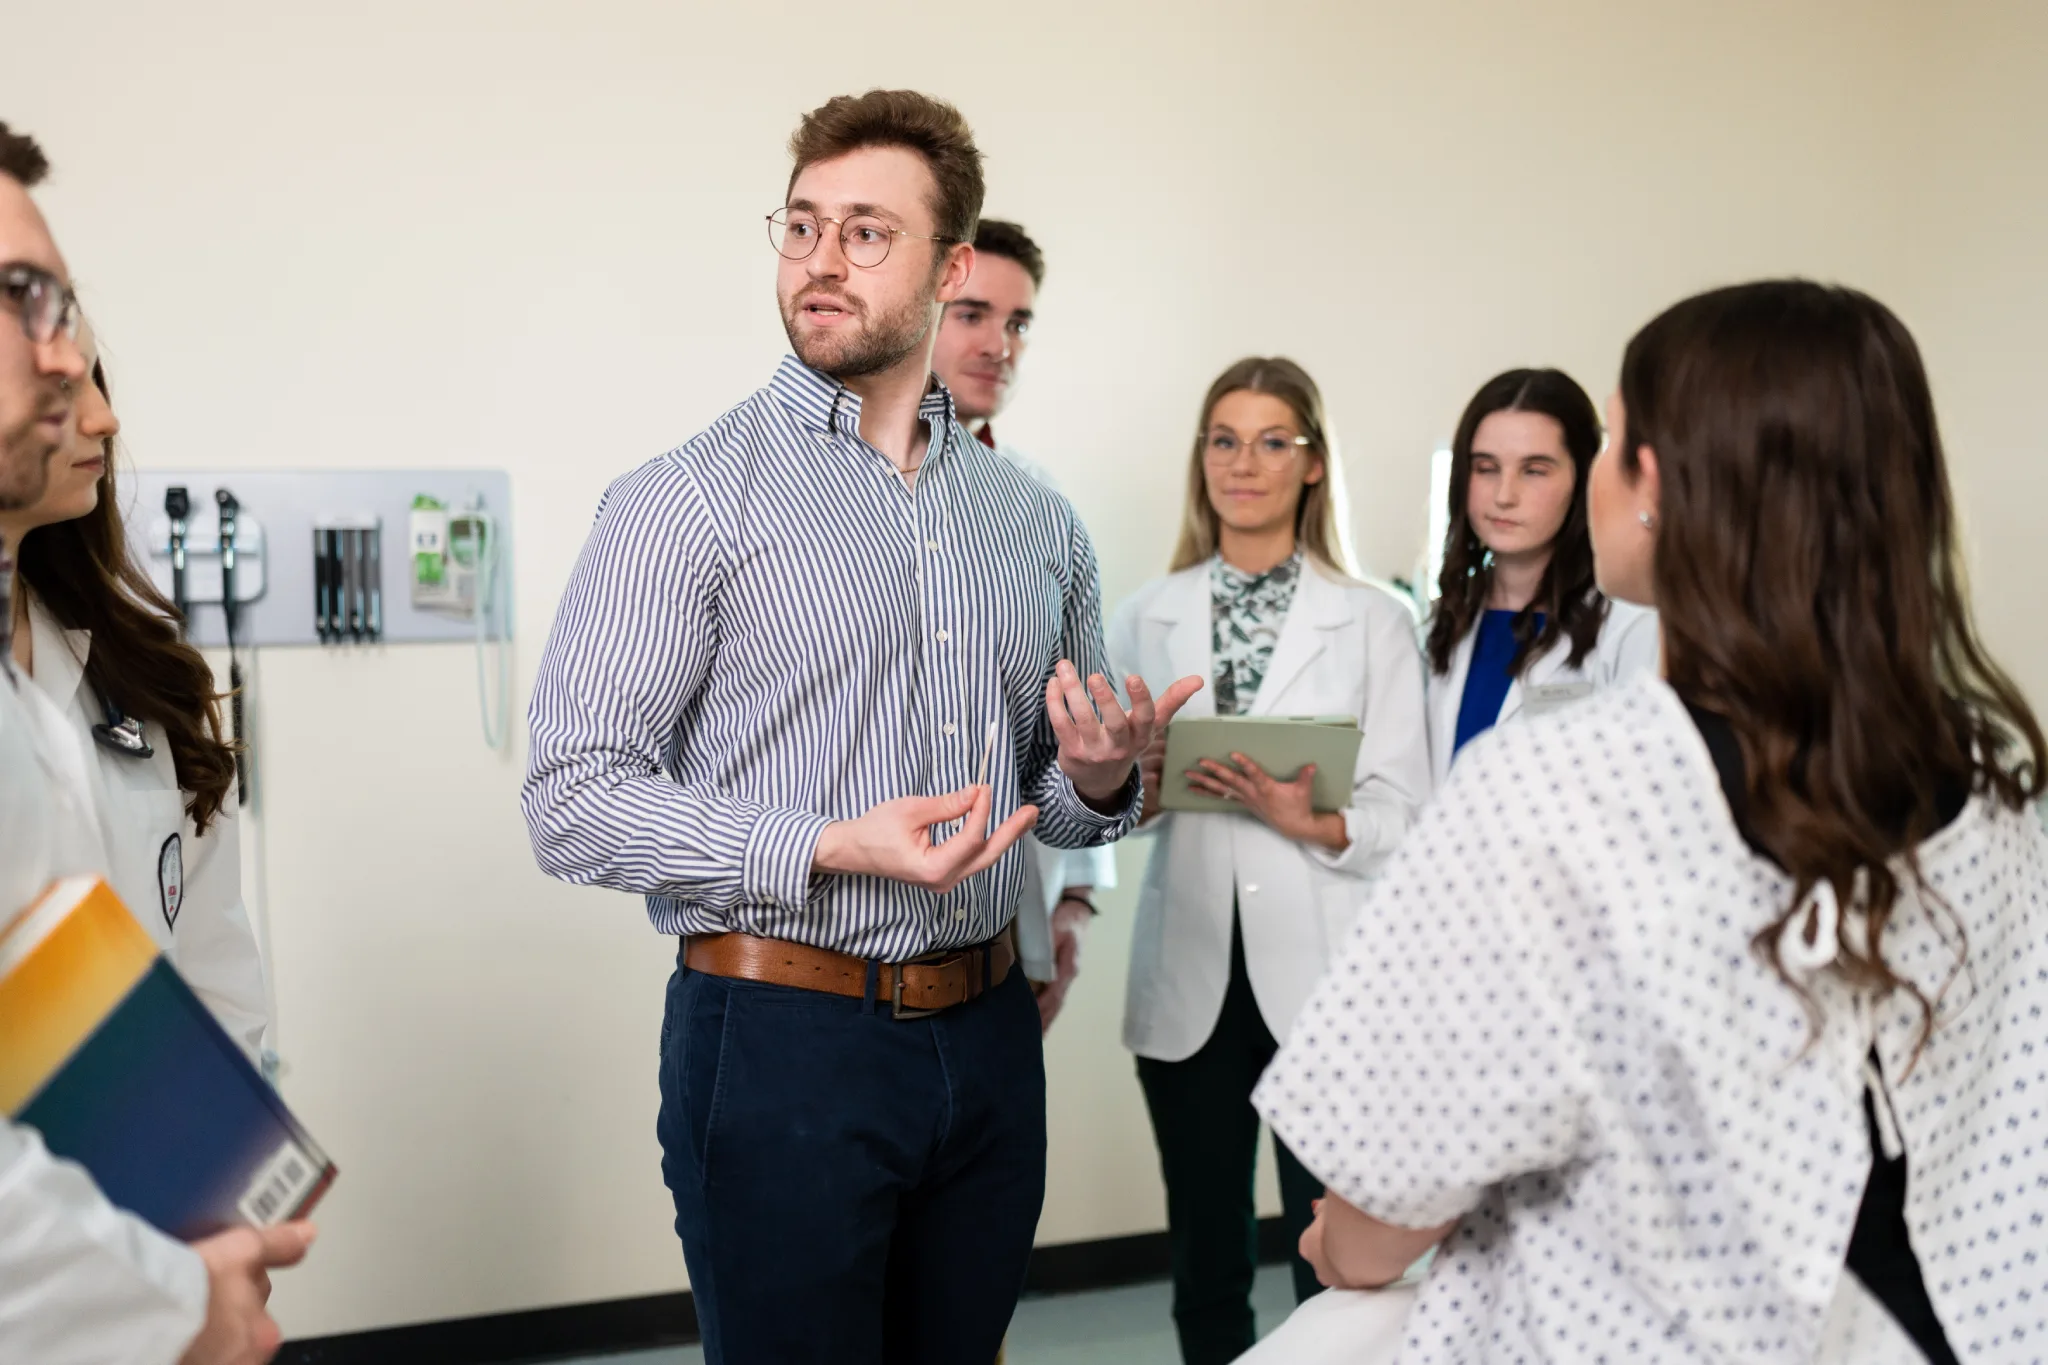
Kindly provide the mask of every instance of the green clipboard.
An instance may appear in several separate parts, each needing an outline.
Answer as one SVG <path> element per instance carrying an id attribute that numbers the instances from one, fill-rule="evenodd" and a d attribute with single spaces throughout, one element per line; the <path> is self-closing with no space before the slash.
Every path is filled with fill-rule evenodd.
<path id="1" fill-rule="evenodd" d="M 1159 804 L 1162 811 L 1243 812 L 1243 805 L 1196 791 L 1183 775 L 1205 758 L 1228 764 L 1231 752 L 1243 753 L 1276 779 L 1291 780 L 1308 764 L 1316 765 L 1311 804 L 1316 811 L 1338 811 L 1350 806 L 1357 753 L 1362 737 L 1356 718 L 1348 716 L 1237 716 L 1176 719 L 1169 724 Z"/>

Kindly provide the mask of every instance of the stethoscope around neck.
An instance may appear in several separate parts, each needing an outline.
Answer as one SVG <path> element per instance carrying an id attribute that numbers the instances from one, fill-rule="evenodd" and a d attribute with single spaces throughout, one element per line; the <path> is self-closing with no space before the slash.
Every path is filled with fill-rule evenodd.
<path id="1" fill-rule="evenodd" d="M 92 733 L 95 740 L 101 747 L 124 758 L 141 760 L 153 757 L 153 747 L 146 741 L 140 719 L 125 714 L 111 699 L 102 694 L 97 696 L 106 717 L 105 721 L 93 726 Z"/>

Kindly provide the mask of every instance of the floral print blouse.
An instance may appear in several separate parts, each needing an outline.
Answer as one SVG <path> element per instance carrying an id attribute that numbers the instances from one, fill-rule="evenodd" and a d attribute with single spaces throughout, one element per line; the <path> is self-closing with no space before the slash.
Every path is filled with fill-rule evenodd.
<path id="1" fill-rule="evenodd" d="M 1299 582 L 1303 561 L 1301 552 L 1257 576 L 1231 567 L 1218 556 L 1210 561 L 1213 680 L 1215 713 L 1220 716 L 1244 715 L 1254 703 Z"/>

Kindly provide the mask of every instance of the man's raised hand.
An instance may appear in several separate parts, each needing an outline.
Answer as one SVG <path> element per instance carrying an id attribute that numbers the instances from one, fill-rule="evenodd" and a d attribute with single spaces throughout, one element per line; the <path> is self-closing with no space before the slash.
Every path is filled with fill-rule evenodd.
<path id="1" fill-rule="evenodd" d="M 1132 705 L 1126 712 L 1106 678 L 1094 673 L 1083 683 L 1071 662 L 1061 659 L 1046 687 L 1046 706 L 1059 743 L 1058 763 L 1083 797 L 1098 805 L 1110 800 L 1124 787 L 1134 763 L 1190 697 L 1204 685 L 1195 674 L 1178 680 L 1155 702 L 1142 678 L 1132 674 L 1125 681 Z"/>

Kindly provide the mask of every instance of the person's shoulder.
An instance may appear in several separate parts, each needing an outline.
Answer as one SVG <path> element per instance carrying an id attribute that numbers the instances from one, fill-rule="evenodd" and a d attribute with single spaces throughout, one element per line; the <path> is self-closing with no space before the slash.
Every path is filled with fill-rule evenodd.
<path id="1" fill-rule="evenodd" d="M 959 444 L 963 459 L 973 464 L 996 489 L 1019 498 L 1032 505 L 1071 514 L 1071 503 L 1049 472 L 1011 447 L 1000 445 L 992 448 L 978 438 L 963 424 L 955 421 L 952 439 Z"/>
<path id="2" fill-rule="evenodd" d="M 690 480 L 683 457 L 684 451 L 679 447 L 646 460 L 613 479 L 602 496 L 599 516 L 604 520 L 656 518 L 676 511 L 684 500 Z"/>
<path id="3" fill-rule="evenodd" d="M 699 497 L 714 505 L 722 493 L 744 483 L 750 466 L 776 437 L 777 414 L 771 392 L 764 388 L 734 405 L 697 434 L 616 477 L 608 487 L 601 506 L 615 515 L 629 511 L 646 517 L 677 513 L 689 502 Z"/>
<path id="4" fill-rule="evenodd" d="M 1417 629 L 1418 613 L 1412 600 L 1406 593 L 1376 578 L 1349 575 L 1311 559 L 1305 561 L 1305 573 L 1312 575 L 1340 595 L 1349 608 L 1370 626 L 1385 628 L 1397 627 L 1412 634 Z"/>
<path id="5" fill-rule="evenodd" d="M 1146 581 L 1118 604 L 1110 619 L 1112 632 L 1154 613 L 1167 604 L 1190 601 L 1197 592 L 1206 602 L 1206 581 L 1210 561 L 1205 561 Z"/>
<path id="6" fill-rule="evenodd" d="M 1211 560 L 1204 560 L 1197 563 L 1159 576 L 1146 581 L 1125 600 L 1128 605 L 1140 607 L 1148 606 L 1163 598 L 1170 597 L 1195 585 L 1206 585 L 1209 575 Z"/>
<path id="7" fill-rule="evenodd" d="M 1605 597 L 1608 607 L 1607 624 L 1612 627 L 1624 629 L 1646 621 L 1655 621 L 1657 614 L 1655 608 L 1634 603 L 1613 597 Z"/>
<path id="8" fill-rule="evenodd" d="M 1686 746 L 1700 744 L 1681 703 L 1662 678 L 1638 674 L 1552 713 L 1494 727 L 1463 749 L 1448 782 L 1498 791 L 1514 788 L 1525 791 L 1531 805 L 1555 807 L 1585 799 L 1627 798 L 1688 770 Z"/>
<path id="9" fill-rule="evenodd" d="M 1064 492 L 1055 476 L 1045 467 L 1008 443 L 998 441 L 993 449 L 997 456 L 1041 486 L 1056 493 Z M 977 444 L 987 445 L 977 440 Z"/>
<path id="10" fill-rule="evenodd" d="M 792 436 L 791 417 L 769 388 L 762 388 L 733 405 L 695 435 L 657 458 L 657 463 L 665 461 L 688 476 L 711 479 L 727 471 L 746 466 L 759 456 L 767 445 Z"/>
<path id="11" fill-rule="evenodd" d="M 1608 596 L 1606 614 L 1603 624 L 1603 639 L 1615 639 L 1629 637 L 1640 631 L 1656 631 L 1659 613 L 1653 608 Z"/>

